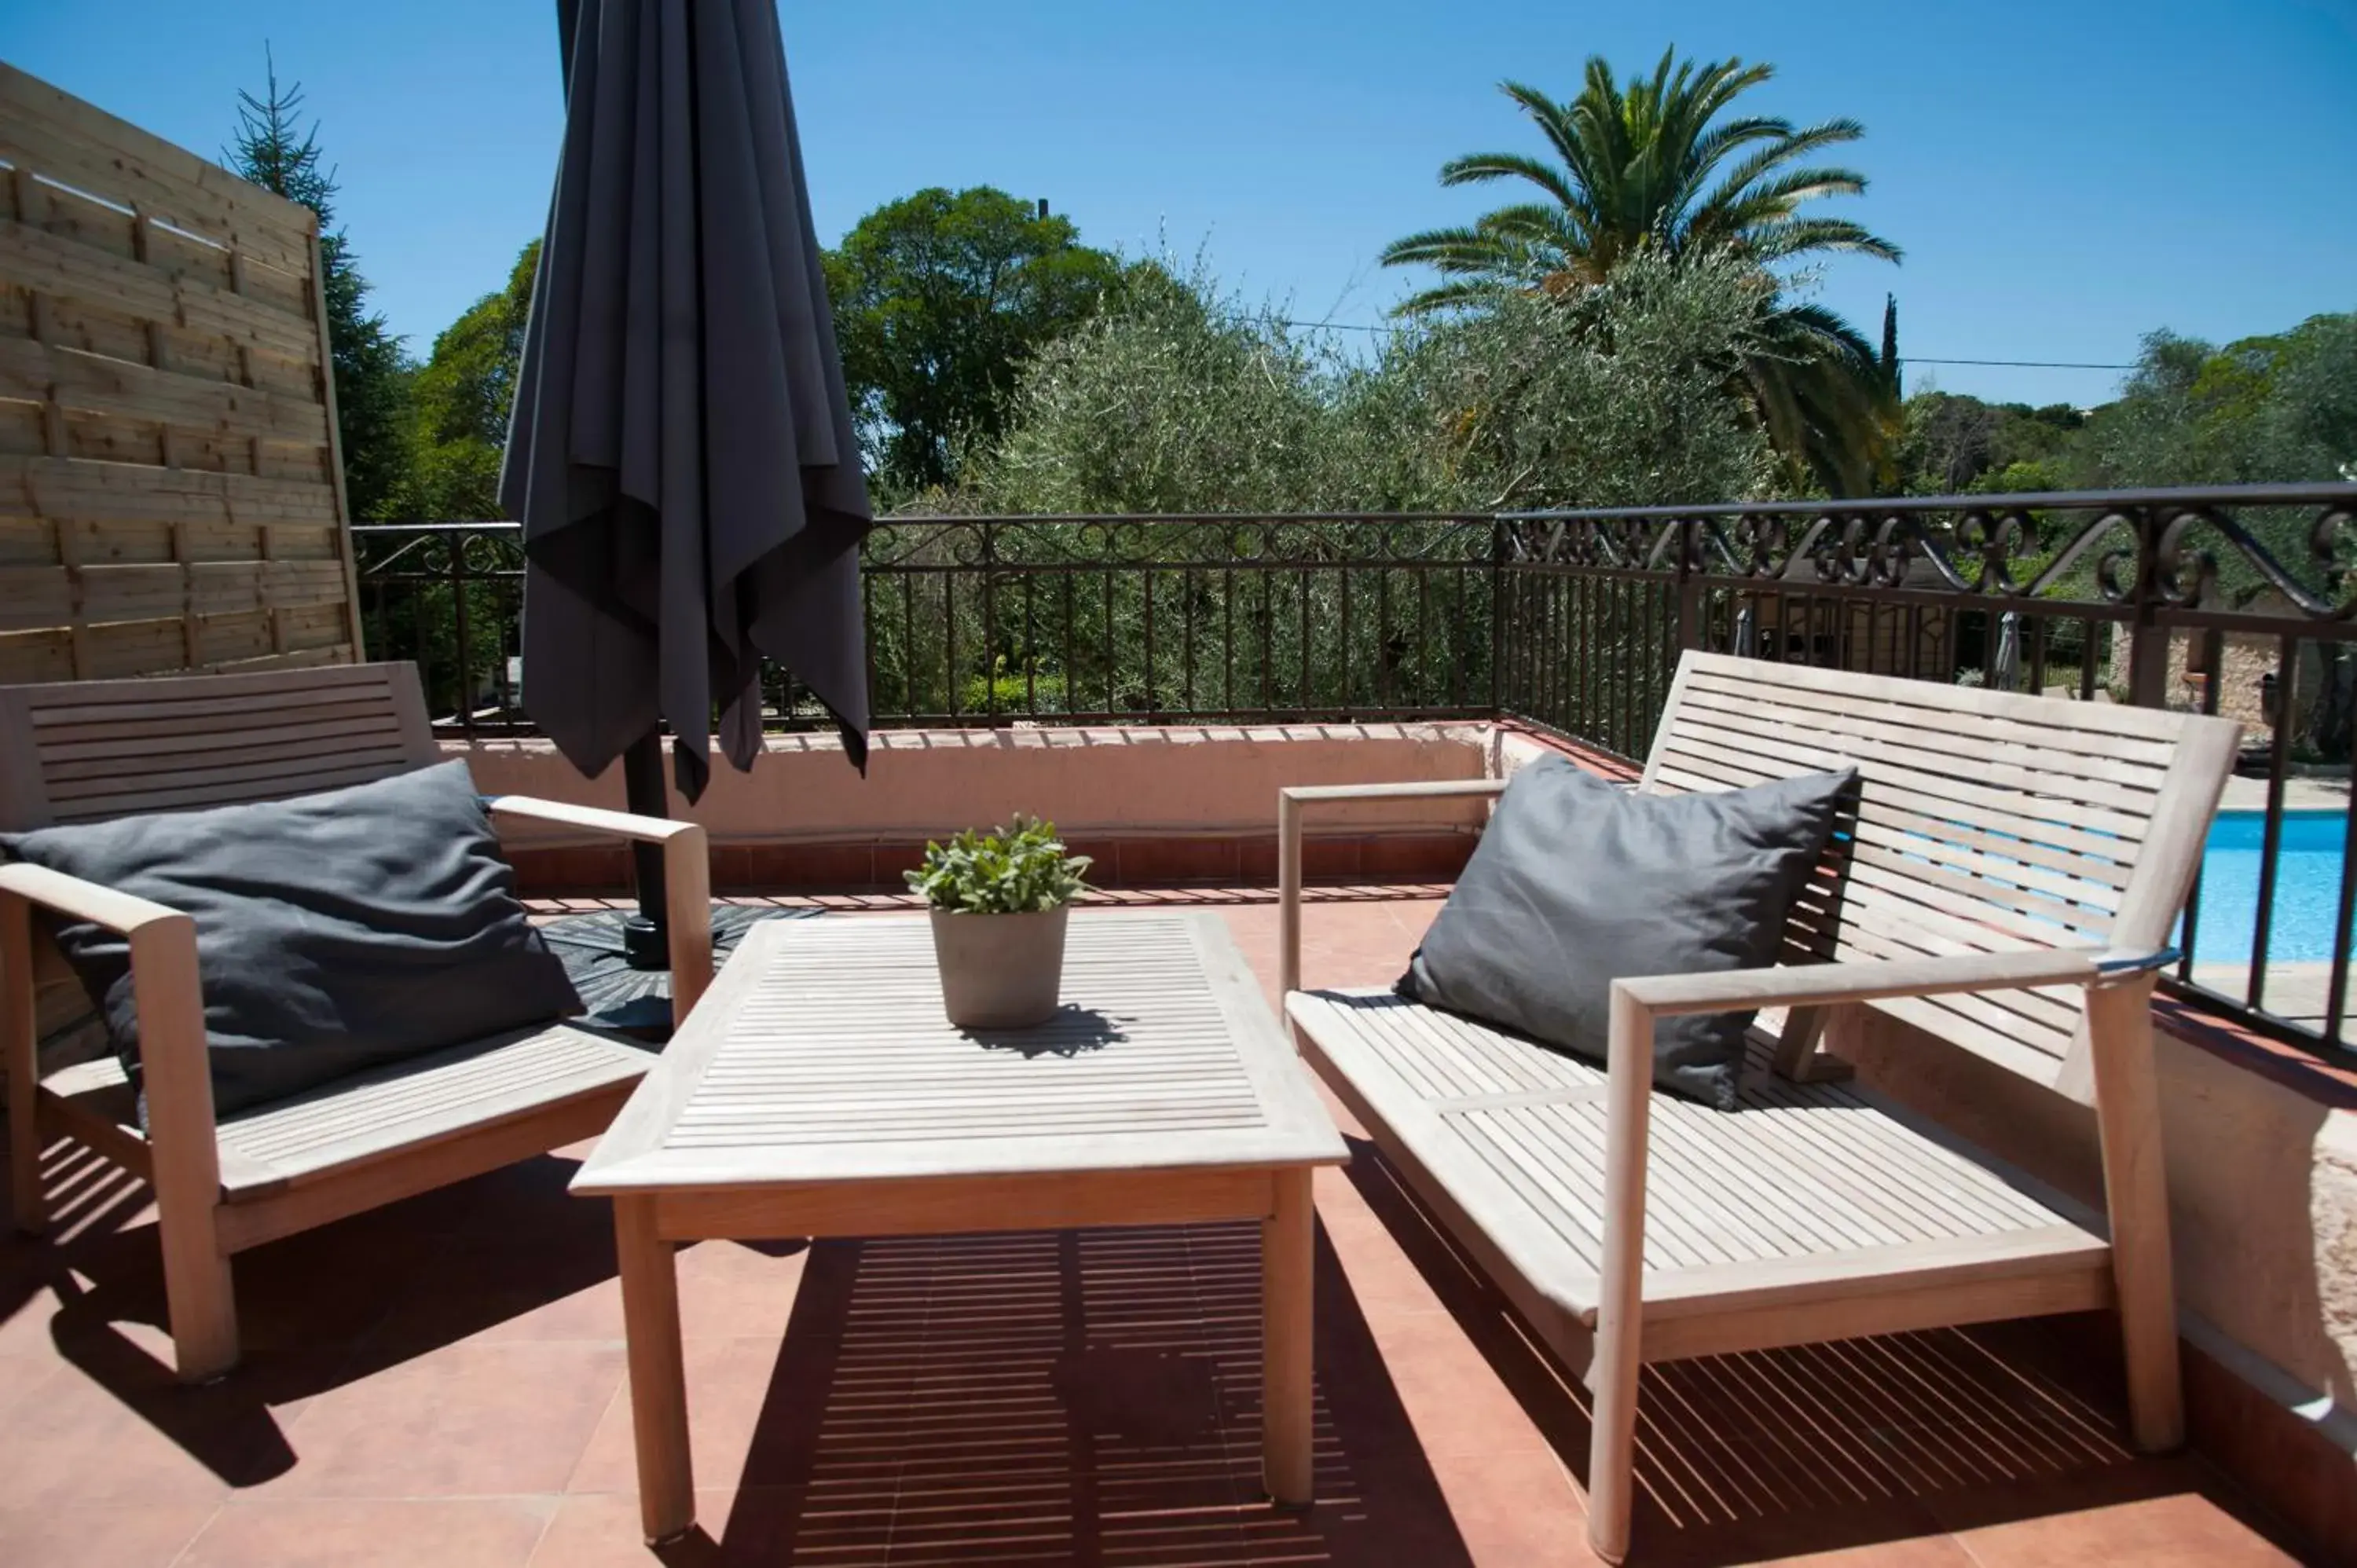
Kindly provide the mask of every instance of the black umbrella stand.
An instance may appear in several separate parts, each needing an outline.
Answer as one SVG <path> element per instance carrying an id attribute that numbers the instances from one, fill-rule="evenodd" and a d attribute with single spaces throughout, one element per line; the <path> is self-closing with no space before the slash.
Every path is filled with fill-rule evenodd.
<path id="1" fill-rule="evenodd" d="M 667 901 L 662 846 L 635 840 L 631 845 L 639 913 L 623 924 L 622 945 L 630 967 L 640 970 L 667 970 L 669 963 L 665 909 Z M 622 758 L 627 811 L 635 816 L 667 817 L 668 797 L 663 779 L 660 733 L 651 732 L 629 746 Z"/>
<path id="2" fill-rule="evenodd" d="M 672 1022 L 663 851 L 659 844 L 633 843 L 636 910 L 615 908 L 563 918 L 542 927 L 542 934 L 560 959 L 584 1004 L 587 1022 L 653 1040 L 668 1038 Z M 651 733 L 628 747 L 622 757 L 627 809 L 634 815 L 666 817 L 669 799 L 664 785 L 661 736 Z M 718 966 L 754 923 L 790 912 L 716 902 L 710 910 L 714 961 Z"/>

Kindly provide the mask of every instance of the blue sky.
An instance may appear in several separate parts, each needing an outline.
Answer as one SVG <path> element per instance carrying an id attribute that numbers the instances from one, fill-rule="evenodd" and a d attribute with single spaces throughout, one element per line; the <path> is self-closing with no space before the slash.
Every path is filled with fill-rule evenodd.
<path id="1" fill-rule="evenodd" d="M 1462 151 L 1536 148 L 1494 83 L 1510 75 L 1567 95 L 1589 53 L 1648 68 L 1664 47 L 1775 62 L 1757 106 L 1803 121 L 1846 113 L 1867 125 L 1853 159 L 1874 181 L 1864 199 L 1835 204 L 1906 248 L 1903 266 L 1843 261 L 1824 273 L 1821 296 L 1872 330 L 1887 289 L 1900 295 L 1904 353 L 1939 358 L 2126 361 L 2153 327 L 2221 339 L 2286 327 L 2317 311 L 2357 309 L 2357 0 L 2222 0 L 2215 3 L 1736 5 L 1372 0 L 1194 0 L 1184 6 L 1060 3 L 789 4 L 782 15 L 819 229 L 831 241 L 870 208 L 924 185 L 990 184 L 1053 202 L 1093 244 L 1205 254 L 1227 285 L 1301 317 L 1376 323 L 1413 280 L 1374 264 L 1382 245 L 1403 232 L 1473 215 L 1498 197 L 1437 188 L 1437 165 Z M 0 57 L 197 151 L 216 154 L 230 130 L 235 91 L 260 82 L 266 39 L 285 77 L 301 81 L 343 185 L 340 211 L 382 309 L 419 353 L 468 302 L 494 287 L 542 220 L 561 119 L 553 0 L 410 0 L 370 5 L 307 0 L 0 0 Z M 1912 382 L 2033 402 L 2102 400 L 2116 372 L 1917 366 Z"/>

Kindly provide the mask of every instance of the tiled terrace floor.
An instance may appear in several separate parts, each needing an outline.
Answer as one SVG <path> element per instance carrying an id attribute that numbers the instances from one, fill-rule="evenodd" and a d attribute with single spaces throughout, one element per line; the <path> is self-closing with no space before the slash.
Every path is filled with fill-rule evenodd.
<path id="1" fill-rule="evenodd" d="M 1363 1144 L 1352 1167 L 1318 1175 L 1318 1504 L 1278 1514 L 1256 1500 L 1257 1239 L 1237 1227 L 688 1249 L 680 1261 L 702 1532 L 660 1555 L 669 1565 L 938 1563 L 1536 1565 L 1583 1562 L 1584 1393 L 1527 1343 L 1494 1293 L 1464 1270 Z M 158 1262 L 141 1190 L 59 1150 L 53 1170 L 62 1243 L 0 1242 L 0 1562 L 10 1568 L 425 1564 L 571 1567 L 656 1561 L 639 1541 L 618 1292 L 605 1206 L 566 1197 L 570 1158 L 548 1158 L 242 1255 L 236 1265 L 248 1359 L 222 1384 L 184 1391 L 165 1372 Z M 2199 1459 L 2136 1460 L 2123 1446 L 2113 1359 L 2094 1325 L 2067 1321 L 1869 1341 L 1654 1369 L 1644 1385 L 1639 1563 L 1829 1561 L 1867 1564 L 2241 1563 L 2292 1560 Z M 1430 916 L 1433 889 L 1331 890 L 1309 914 L 1307 969 L 1313 984 L 1387 981 Z M 1274 983 L 1276 910 L 1262 893 L 1166 895 L 1221 902 L 1265 983 Z"/>

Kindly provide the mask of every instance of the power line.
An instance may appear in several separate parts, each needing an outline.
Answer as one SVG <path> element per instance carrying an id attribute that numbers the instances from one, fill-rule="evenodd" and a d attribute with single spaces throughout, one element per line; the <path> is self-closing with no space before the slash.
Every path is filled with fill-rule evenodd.
<path id="1" fill-rule="evenodd" d="M 1910 364 L 2126 371 L 2137 369 L 2135 364 L 2102 362 L 2043 361 L 1990 359 L 1946 359 L 1901 355 L 1899 360 L 1901 364 Z"/>
<path id="2" fill-rule="evenodd" d="M 1901 355 L 1900 364 L 2118 371 L 2131 371 L 2138 367 L 2131 363 L 2030 360 L 1995 359 L 1943 358 Z M 1329 320 L 1313 321 L 1276 318 L 1278 325 L 1303 329 L 1359 331 L 1372 333 L 1392 333 L 1402 329 L 1390 324 L 1366 324 Z"/>

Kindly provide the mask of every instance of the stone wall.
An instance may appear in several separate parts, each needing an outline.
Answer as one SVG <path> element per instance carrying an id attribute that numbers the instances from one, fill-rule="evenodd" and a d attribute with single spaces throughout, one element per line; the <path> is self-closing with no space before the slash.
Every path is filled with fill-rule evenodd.
<path id="1" fill-rule="evenodd" d="M 2271 744 L 2272 731 L 2263 698 L 2263 679 L 2280 669 L 2281 642 L 2276 637 L 2254 633 L 2229 633 L 2223 638 L 2221 668 L 2215 671 L 2194 671 L 2200 637 L 2180 632 L 2170 638 L 2166 690 L 2169 708 L 2198 712 L 2203 704 L 2205 685 L 2214 680 L 2218 687 L 2218 714 L 2243 724 L 2244 746 L 2260 746 Z M 2301 648 L 2294 738 L 2300 735 L 2320 682 L 2320 664 L 2313 644 Z M 2126 628 L 2115 628 L 2112 667 L 2115 679 L 2124 680 L 2136 635 Z"/>
<path id="2" fill-rule="evenodd" d="M 1109 885 L 1211 880 L 1274 883 L 1276 792 L 1283 786 L 1483 778 L 1492 768 L 1491 725 L 1475 724 L 1061 728 L 876 732 L 865 779 L 849 767 L 833 736 L 771 736 L 749 774 L 716 761 L 705 798 L 692 809 L 674 794 L 671 813 L 705 823 L 713 842 L 715 886 L 725 892 L 788 886 L 896 886 L 929 841 L 1022 814 L 1049 817 L 1076 851 L 1096 856 L 1092 879 Z M 1309 826 L 1304 858 L 1310 875 L 1443 880 L 1460 869 L 1486 806 L 1478 800 L 1355 803 L 1321 810 Z M 454 742 L 445 749 L 469 760 L 479 789 L 622 808 L 620 768 L 585 780 L 544 740 Z M 516 832 L 509 845 L 527 892 L 619 890 L 629 884 L 626 852 L 564 831 Z"/>

